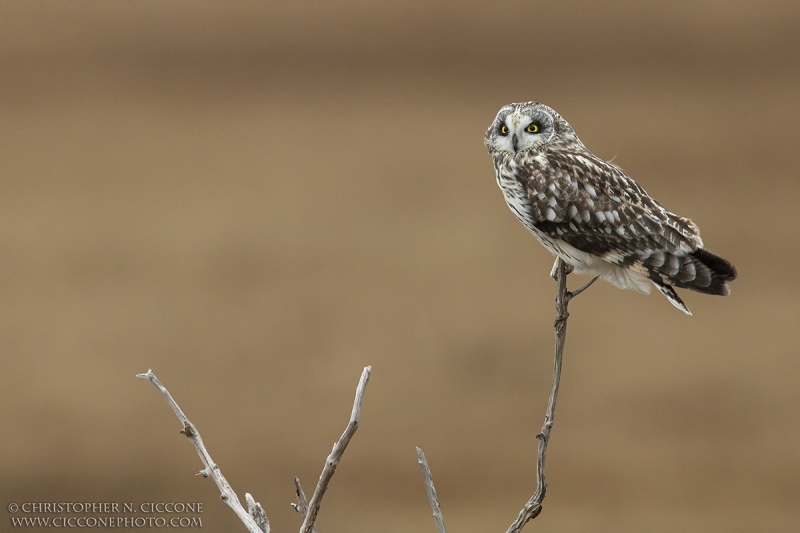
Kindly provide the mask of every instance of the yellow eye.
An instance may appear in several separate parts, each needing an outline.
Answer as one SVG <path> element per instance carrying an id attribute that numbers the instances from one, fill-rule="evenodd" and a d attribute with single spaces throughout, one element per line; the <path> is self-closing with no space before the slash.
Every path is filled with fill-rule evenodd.
<path id="1" fill-rule="evenodd" d="M 507 135 L 509 132 L 509 130 L 507 126 L 506 125 L 502 125 L 500 129 L 500 134 L 503 135 Z"/>
<path id="2" fill-rule="evenodd" d="M 539 129 L 539 125 L 535 123 L 531 123 L 525 130 L 526 132 L 531 133 L 538 133 Z"/>

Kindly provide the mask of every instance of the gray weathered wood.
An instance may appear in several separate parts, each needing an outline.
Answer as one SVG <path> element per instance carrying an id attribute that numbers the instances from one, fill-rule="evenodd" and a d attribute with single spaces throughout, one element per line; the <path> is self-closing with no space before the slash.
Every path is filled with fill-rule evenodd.
<path id="1" fill-rule="evenodd" d="M 367 366 L 363 372 L 356 391 L 356 396 L 348 425 L 340 438 L 334 445 L 331 453 L 328 457 L 308 506 L 308 510 L 303 519 L 303 523 L 300 529 L 300 533 L 312 533 L 322 499 L 337 466 L 348 444 L 358 428 L 364 395 L 371 371 L 371 366 Z"/>
<path id="2" fill-rule="evenodd" d="M 236 494 L 210 456 L 197 429 L 188 419 L 168 391 L 150 369 L 147 373 L 137 375 L 137 377 L 146 379 L 159 389 L 183 426 L 182 432 L 194 446 L 205 467 L 199 474 L 205 477 L 211 477 L 221 492 L 221 497 L 233 510 L 251 533 L 270 533 L 269 521 L 260 503 L 256 502 L 250 494 L 246 492 L 245 499 L 249 509 L 245 510 Z M 356 395 L 348 426 L 328 457 L 317 486 L 310 503 L 306 500 L 298 479 L 294 478 L 299 503 L 293 505 L 303 518 L 302 533 L 316 533 L 315 522 L 322 498 L 338 463 L 346 447 L 358 428 L 365 390 L 371 371 L 371 366 L 367 366 L 363 371 L 356 391 Z"/>
<path id="3" fill-rule="evenodd" d="M 137 377 L 146 379 L 159 389 L 183 426 L 182 432 L 189 440 L 193 444 L 205 467 L 199 474 L 205 477 L 211 477 L 220 491 L 222 500 L 230 506 L 251 533 L 269 533 L 268 522 L 264 513 L 263 517 L 266 530 L 262 528 L 256 520 L 242 505 L 238 497 L 208 453 L 197 429 L 189 420 L 172 397 L 168 390 L 164 387 L 152 371 L 148 369 L 147 373 L 137 375 Z M 253 501 L 251 508 L 257 514 L 257 508 L 263 514 L 260 504 Z"/>
<path id="4" fill-rule="evenodd" d="M 435 488 L 432 479 L 432 475 L 423 451 L 417 446 L 418 464 L 421 470 L 429 501 L 432 509 L 433 517 L 436 523 L 438 533 L 446 533 L 444 521 L 440 508 Z"/>

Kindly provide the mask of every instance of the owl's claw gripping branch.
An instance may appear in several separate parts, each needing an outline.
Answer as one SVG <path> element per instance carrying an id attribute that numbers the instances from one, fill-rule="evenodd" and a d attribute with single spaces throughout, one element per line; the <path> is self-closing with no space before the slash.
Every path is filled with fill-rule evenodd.
<path id="1" fill-rule="evenodd" d="M 550 273 L 550 277 L 557 281 L 558 277 L 559 260 L 560 259 L 556 258 Z M 574 271 L 574 267 L 572 265 L 566 264 L 566 274 L 570 274 Z"/>

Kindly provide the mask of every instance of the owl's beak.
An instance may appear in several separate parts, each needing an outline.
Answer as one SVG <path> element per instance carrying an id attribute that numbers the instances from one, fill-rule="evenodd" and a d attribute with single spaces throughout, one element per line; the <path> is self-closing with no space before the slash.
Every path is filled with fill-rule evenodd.
<path id="1" fill-rule="evenodd" d="M 518 137 L 515 133 L 512 137 L 512 145 L 515 153 L 518 152 Z"/>

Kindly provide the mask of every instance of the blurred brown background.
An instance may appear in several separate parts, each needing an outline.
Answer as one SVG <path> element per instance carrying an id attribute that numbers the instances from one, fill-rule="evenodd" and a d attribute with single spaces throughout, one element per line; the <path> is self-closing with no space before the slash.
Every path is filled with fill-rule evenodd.
<path id="1" fill-rule="evenodd" d="M 698 222 L 708 247 L 735 262 L 741 274 L 728 299 L 681 293 L 696 316 L 687 318 L 658 294 L 647 298 L 600 283 L 573 304 L 559 407 L 548 459 L 549 498 L 531 530 L 583 532 L 787 532 L 800 530 L 800 283 L 797 276 L 800 212 L 799 2 L 426 2 L 3 2 L 0 6 L 0 478 L 1 530 L 10 526 L 9 501 L 205 502 L 204 530 L 244 530 L 210 481 L 192 477 L 201 464 L 160 394 L 134 375 L 152 367 L 200 429 L 213 456 L 240 495 L 249 490 L 264 504 L 276 532 L 296 531 L 291 477 L 298 474 L 310 493 L 330 447 L 345 426 L 361 367 L 374 365 L 360 429 L 347 452 L 321 508 L 319 531 L 435 531 L 413 452 L 421 445 L 431 462 L 447 523 L 454 532 L 504 531 L 535 487 L 535 436 L 542 422 L 551 376 L 555 285 L 547 276 L 553 260 L 508 212 L 481 139 L 498 109 L 507 102 L 534 99 L 561 111 L 592 151 L 622 166 L 667 207 Z"/>

